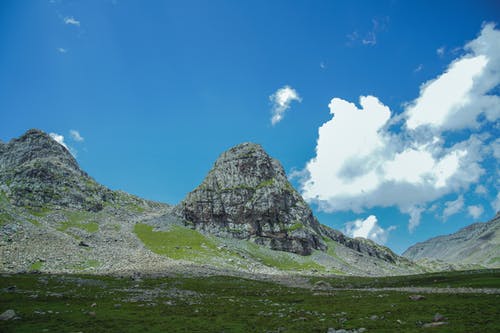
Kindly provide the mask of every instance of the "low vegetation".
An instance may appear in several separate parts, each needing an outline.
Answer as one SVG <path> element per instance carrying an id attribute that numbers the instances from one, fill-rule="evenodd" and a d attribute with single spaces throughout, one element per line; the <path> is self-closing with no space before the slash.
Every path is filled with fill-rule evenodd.
<path id="1" fill-rule="evenodd" d="M 288 287 L 271 282 L 254 281 L 240 278 L 215 276 L 211 277 L 145 278 L 137 280 L 99 276 L 26 274 L 22 275 L 4 275 L 0 276 L 0 312 L 10 309 L 15 311 L 19 319 L 1 322 L 0 327 L 1 332 L 232 332 L 327 332 L 329 328 L 359 329 L 364 327 L 367 332 L 499 332 L 500 326 L 498 294 L 463 293 L 425 294 L 424 299 L 416 301 L 408 298 L 411 293 L 402 291 L 356 290 L 350 289 L 318 292 L 313 290 Z M 402 285 L 423 286 L 435 285 L 435 280 L 462 287 L 470 285 L 469 278 L 473 280 L 476 287 L 499 287 L 500 271 L 446 273 L 386 279 L 369 279 L 345 278 L 355 288 L 369 285 L 398 286 Z M 431 322 L 437 313 L 441 314 L 447 324 L 437 328 L 425 328 L 423 324 Z"/>
<path id="2" fill-rule="evenodd" d="M 220 255 L 215 244 L 212 240 L 196 231 L 191 229 L 178 226 L 173 226 L 167 231 L 154 231 L 152 226 L 140 223 L 135 225 L 134 231 L 141 241 L 152 251 L 158 254 L 164 255 L 174 259 L 195 260 L 193 261 L 201 260 L 205 257 L 216 257 Z"/>

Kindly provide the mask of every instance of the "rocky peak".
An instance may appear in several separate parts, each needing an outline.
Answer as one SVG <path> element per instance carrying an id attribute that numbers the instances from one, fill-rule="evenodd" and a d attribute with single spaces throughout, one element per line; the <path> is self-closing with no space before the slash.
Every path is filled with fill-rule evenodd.
<path id="1" fill-rule="evenodd" d="M 305 255 L 311 253 L 312 249 L 326 249 L 319 233 L 319 225 L 308 206 L 288 181 L 283 168 L 279 162 L 268 155 L 260 145 L 252 143 L 242 143 L 221 154 L 202 183 L 183 200 L 175 209 L 178 215 L 195 228 L 221 236 L 229 236 L 241 239 L 249 239 L 276 250 L 281 250 Z"/>
<path id="2" fill-rule="evenodd" d="M 78 167 L 78 163 L 66 148 L 54 140 L 46 133 L 36 129 L 31 129 L 19 138 L 13 139 L 3 146 L 0 151 L 0 181 L 3 190 L 8 196 L 14 205 L 32 208 L 52 206 L 78 209 L 97 210 L 101 209 L 103 200 L 110 195 L 110 191 L 97 183 Z"/>
<path id="3" fill-rule="evenodd" d="M 12 140 L 8 143 L 3 145 L 0 149 L 0 153 L 2 153 L 0 160 L 0 170 L 20 165 L 38 159 L 51 159 L 52 161 L 56 161 L 66 166 L 75 170 L 79 170 L 77 162 L 67 149 L 56 141 L 46 133 L 37 129 L 30 129 L 20 137 Z"/>

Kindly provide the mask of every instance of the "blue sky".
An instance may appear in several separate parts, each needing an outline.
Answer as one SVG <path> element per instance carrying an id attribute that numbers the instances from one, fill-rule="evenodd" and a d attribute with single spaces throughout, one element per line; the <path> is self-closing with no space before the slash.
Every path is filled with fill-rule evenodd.
<path id="1" fill-rule="evenodd" d="M 498 81 L 500 65 L 494 51 L 499 49 L 500 4 L 493 1 L 175 1 L 1 1 L 0 8 L 0 140 L 7 141 L 33 127 L 63 136 L 84 170 L 104 185 L 155 200 L 176 204 L 201 181 L 221 152 L 242 141 L 260 142 L 269 153 L 280 160 L 296 186 L 310 203 L 321 222 L 351 234 L 369 237 L 400 252 L 412 244 L 432 236 L 453 232 L 475 221 L 489 220 L 500 206 L 498 195 L 499 122 Z"/>

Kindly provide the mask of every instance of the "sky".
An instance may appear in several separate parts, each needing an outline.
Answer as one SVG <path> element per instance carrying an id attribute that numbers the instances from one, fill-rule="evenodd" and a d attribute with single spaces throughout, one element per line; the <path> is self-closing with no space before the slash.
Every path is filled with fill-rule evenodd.
<path id="1" fill-rule="evenodd" d="M 69 149 L 85 171 L 102 184 L 153 200 L 175 204 L 200 183 L 222 151 L 242 142 L 257 142 L 282 163 L 292 183 L 309 203 L 320 222 L 357 237 L 367 237 L 400 253 L 416 242 L 455 231 L 474 222 L 490 220 L 500 208 L 499 182 L 500 136 L 500 3 L 496 1 L 156 1 L 97 0 L 81 1 L 49 0 L 15 1 L 0 1 L 0 140 L 6 142 L 32 128 L 44 130 Z"/>

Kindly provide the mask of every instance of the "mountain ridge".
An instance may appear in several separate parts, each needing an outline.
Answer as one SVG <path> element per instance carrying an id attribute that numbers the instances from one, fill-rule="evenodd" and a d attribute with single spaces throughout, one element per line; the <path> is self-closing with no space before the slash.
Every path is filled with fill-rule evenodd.
<path id="1" fill-rule="evenodd" d="M 209 267 L 240 272 L 257 272 L 261 274 L 292 273 L 296 272 L 371 275 L 404 274 L 422 272 L 422 268 L 386 248 L 367 240 L 349 238 L 338 231 L 320 224 L 298 192 L 290 184 L 280 163 L 268 155 L 261 146 L 251 143 L 240 144 L 222 153 L 203 182 L 177 206 L 148 201 L 120 191 L 113 191 L 99 184 L 83 171 L 67 149 L 40 130 L 29 130 L 22 137 L 0 144 L 0 235 L 1 271 L 17 271 L 37 269 L 48 272 L 71 272 L 80 271 L 100 273 L 135 272 L 165 272 L 182 267 Z"/>
<path id="2" fill-rule="evenodd" d="M 496 268 L 500 267 L 500 213 L 497 213 L 495 217 L 489 221 L 485 222 L 474 223 L 460 229 L 454 233 L 433 237 L 425 241 L 417 243 L 409 247 L 402 255 L 412 260 L 431 259 L 453 264 L 475 264 L 490 268 Z"/>

